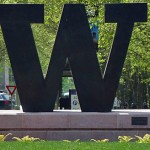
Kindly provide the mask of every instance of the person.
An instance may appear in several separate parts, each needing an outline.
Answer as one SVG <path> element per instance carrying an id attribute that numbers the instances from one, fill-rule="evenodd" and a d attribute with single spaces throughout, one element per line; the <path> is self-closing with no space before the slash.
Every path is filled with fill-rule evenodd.
<path id="1" fill-rule="evenodd" d="M 115 109 L 119 109 L 121 105 L 121 101 L 118 99 L 116 98 L 118 97 L 115 97 L 113 107 Z"/>
<path id="2" fill-rule="evenodd" d="M 146 101 L 144 101 L 143 104 L 143 109 L 148 109 L 148 106 Z"/>
<path id="3" fill-rule="evenodd" d="M 68 96 L 64 96 L 59 98 L 60 109 L 71 109 L 71 105 L 70 102 L 71 104 L 70 99 Z"/>
<path id="4" fill-rule="evenodd" d="M 125 100 L 122 106 L 123 106 L 123 109 L 127 109 L 128 108 L 128 104 Z"/>

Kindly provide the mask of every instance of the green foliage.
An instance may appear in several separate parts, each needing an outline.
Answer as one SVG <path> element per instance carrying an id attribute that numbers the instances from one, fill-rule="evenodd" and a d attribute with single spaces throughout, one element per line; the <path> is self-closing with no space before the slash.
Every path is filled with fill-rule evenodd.
<path id="1" fill-rule="evenodd" d="M 109 139 L 103 139 L 99 140 L 91 139 L 90 141 L 96 142 L 100 142 L 104 143 L 105 142 L 109 142 Z"/>
<path id="2" fill-rule="evenodd" d="M 92 139 L 89 141 L 94 142 L 100 142 L 104 143 L 105 142 L 109 142 L 109 139 L 104 139 L 98 140 Z M 80 139 L 78 139 L 73 141 L 67 140 L 62 140 L 65 142 L 80 142 Z"/>
<path id="3" fill-rule="evenodd" d="M 132 142 L 127 143 L 111 142 L 102 143 L 90 142 L 84 142 L 76 143 L 72 142 L 68 143 L 61 141 L 46 141 L 44 142 L 0 142 L 0 149 L 3 150 L 140 150 L 149 150 L 150 148 L 150 144 L 144 143 L 145 144 Z"/>
<path id="4" fill-rule="evenodd" d="M 76 142 L 74 143 L 79 142 L 80 142 L 80 139 L 77 139 L 73 141 L 67 140 L 63 140 L 63 142 L 68 142 L 66 143 L 71 142 Z"/>
<path id="5" fill-rule="evenodd" d="M 9 133 L 6 135 L 0 135 L 0 142 L 1 142 L 5 141 L 8 136 L 13 134 Z"/>
<path id="6" fill-rule="evenodd" d="M 27 136 L 22 137 L 24 138 L 15 137 L 11 138 L 15 140 L 17 141 L 24 142 L 38 141 L 41 139 L 38 138 L 30 137 L 27 135 Z"/>
<path id="7" fill-rule="evenodd" d="M 62 93 L 66 93 L 70 90 L 68 89 L 75 89 L 75 87 L 74 82 L 72 77 L 63 77 L 62 80 Z"/>
<path id="8" fill-rule="evenodd" d="M 131 142 L 131 140 L 135 139 L 136 142 L 139 143 L 150 143 L 150 134 L 146 134 L 142 137 L 138 136 L 134 136 L 139 140 L 136 140 L 136 139 L 130 136 L 118 136 L 118 139 L 120 143 L 125 142 L 125 143 L 130 142 Z M 32 141 L 44 141 L 38 138 L 30 137 L 29 136 L 29 135 L 25 136 L 23 138 L 15 137 L 11 138 L 17 141 L 23 142 Z M 109 142 L 109 139 L 102 139 L 98 140 L 92 139 L 89 141 L 93 142 L 102 143 Z M 10 133 L 6 135 L 0 135 L 0 141 L 4 141 L 8 135 L 13 135 Z M 80 139 L 77 139 L 73 141 L 68 140 L 64 140 L 62 141 L 68 143 L 72 142 L 77 143 L 77 142 L 81 142 Z"/>
<path id="9" fill-rule="evenodd" d="M 63 140 L 63 142 L 72 142 L 69 140 Z"/>
<path id="10" fill-rule="evenodd" d="M 120 142 L 130 142 L 133 138 L 130 136 L 118 136 L 119 143 Z"/>
<path id="11" fill-rule="evenodd" d="M 139 136 L 134 136 L 139 139 L 135 142 L 140 143 L 150 143 L 150 134 L 147 134 L 143 136 L 143 138 Z"/>

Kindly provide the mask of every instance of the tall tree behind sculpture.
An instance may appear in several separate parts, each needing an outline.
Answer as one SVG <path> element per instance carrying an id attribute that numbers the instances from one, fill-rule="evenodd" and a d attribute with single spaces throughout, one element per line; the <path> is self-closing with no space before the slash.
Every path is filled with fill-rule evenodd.
<path id="1" fill-rule="evenodd" d="M 71 68 L 80 103 L 82 111 L 87 112 L 107 112 L 111 111 L 115 95 L 118 85 L 121 73 L 133 27 L 135 21 L 146 21 L 147 11 L 147 4 L 124 4 L 116 5 L 118 4 L 106 5 L 106 20 L 113 22 L 118 22 L 118 26 L 107 66 L 103 78 L 99 68 L 99 66 L 91 35 L 85 10 L 84 5 L 75 4 L 77 5 L 69 4 L 65 5 L 59 27 L 50 62 L 46 77 L 44 80 L 42 73 L 30 25 L 31 22 L 37 23 L 38 22 L 43 22 L 43 5 L 0 5 L 0 21 L 12 67 L 22 106 L 24 111 L 29 112 L 36 112 L 53 111 L 54 106 L 58 91 L 64 66 L 67 58 L 68 58 Z M 123 30 L 127 31 L 123 34 Z M 118 12 L 114 11 L 118 9 Z M 131 13 L 125 13 L 129 11 Z M 7 13 L 8 11 L 12 13 Z"/>

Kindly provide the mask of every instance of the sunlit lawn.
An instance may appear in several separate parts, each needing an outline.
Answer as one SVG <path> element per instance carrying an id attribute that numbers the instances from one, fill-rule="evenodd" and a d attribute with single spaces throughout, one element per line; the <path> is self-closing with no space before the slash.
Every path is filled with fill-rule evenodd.
<path id="1" fill-rule="evenodd" d="M 41 142 L 0 142 L 0 150 L 149 150 L 150 148 L 150 144 L 143 144 L 132 142 L 125 143 L 113 142 L 102 143 L 92 142 L 64 142 L 56 141 L 58 142 L 52 141 L 45 141 Z"/>

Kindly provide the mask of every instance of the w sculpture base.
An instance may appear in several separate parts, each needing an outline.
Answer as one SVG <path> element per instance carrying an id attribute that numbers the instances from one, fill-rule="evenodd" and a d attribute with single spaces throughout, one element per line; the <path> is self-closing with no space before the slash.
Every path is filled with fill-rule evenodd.
<path id="1" fill-rule="evenodd" d="M 146 134 L 150 134 L 150 110 L 140 110 L 114 110 L 108 113 L 98 113 L 94 112 L 87 113 L 76 111 L 55 111 L 51 113 L 50 112 L 44 113 L 25 113 L 20 111 L 14 110 L 0 110 L 0 134 L 5 134 L 10 133 L 14 134 L 8 140 L 15 136 L 22 137 L 27 135 L 45 140 L 74 140 L 79 139 L 85 141 L 92 139 L 108 139 L 111 141 L 117 141 L 119 136 L 125 136 L 125 135 L 134 137 L 136 135 L 143 136 Z"/>

